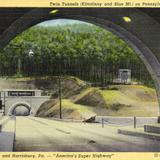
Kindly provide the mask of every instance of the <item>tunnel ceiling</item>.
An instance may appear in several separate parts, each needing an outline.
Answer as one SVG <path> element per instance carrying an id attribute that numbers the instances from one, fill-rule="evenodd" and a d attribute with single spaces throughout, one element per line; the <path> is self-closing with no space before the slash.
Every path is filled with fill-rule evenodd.
<path id="1" fill-rule="evenodd" d="M 19 18 L 26 14 L 26 13 L 30 11 L 35 8 L 0 8 L 0 33 L 1 35 L 3 31 L 7 28 L 15 21 Z M 155 9 L 149 8 L 142 8 L 137 10 L 141 10 L 139 11 L 143 12 L 160 22 L 160 10 L 156 8 Z M 103 10 L 101 11 L 108 10 L 111 8 L 100 9 L 102 8 L 95 8 L 97 9 L 93 9 L 96 10 L 100 11 Z M 75 10 L 76 13 L 77 7 L 76 9 L 72 9 L 68 8 L 70 9 L 64 9 L 67 10 Z M 50 10 L 50 8 L 46 8 L 43 10 Z M 83 12 L 84 9 L 83 8 L 79 9 Z M 59 10 L 63 10 L 63 8 L 62 8 Z M 125 10 L 125 8 L 122 9 Z M 89 8 L 88 10 L 90 10 Z"/>
<path id="2" fill-rule="evenodd" d="M 20 8 L 22 9 L 18 8 L 20 9 L 16 8 L 0 8 L 0 25 L 1 23 L 0 28 L 0 34 L 7 28 L 17 19 L 24 15 L 25 14 L 32 9 Z"/>

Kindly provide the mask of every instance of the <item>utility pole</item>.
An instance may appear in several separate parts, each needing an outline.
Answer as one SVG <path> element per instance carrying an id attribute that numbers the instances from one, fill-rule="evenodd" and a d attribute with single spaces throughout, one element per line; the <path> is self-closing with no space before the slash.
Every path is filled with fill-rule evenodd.
<path id="1" fill-rule="evenodd" d="M 3 108 L 2 97 L 1 96 L 2 92 L 0 92 L 0 109 L 2 112 L 1 113 L 3 114 Z"/>
<path id="2" fill-rule="evenodd" d="M 61 82 L 61 76 L 59 74 L 59 101 L 60 105 L 59 103 L 60 107 L 60 119 L 62 119 L 62 95 Z"/>
<path id="3" fill-rule="evenodd" d="M 17 70 L 17 74 L 20 75 L 21 73 L 21 69 L 22 65 L 20 56 L 18 57 Z"/>
<path id="4" fill-rule="evenodd" d="M 2 93 L 4 93 L 3 98 L 3 102 L 4 100 L 3 105 L 3 114 L 5 117 L 5 100 L 6 102 L 5 95 L 5 91 Z"/>

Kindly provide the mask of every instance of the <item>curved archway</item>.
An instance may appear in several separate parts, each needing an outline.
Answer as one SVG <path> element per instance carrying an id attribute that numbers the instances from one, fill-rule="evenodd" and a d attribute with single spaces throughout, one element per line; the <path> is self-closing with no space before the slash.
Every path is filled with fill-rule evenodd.
<path id="1" fill-rule="evenodd" d="M 117 35 L 125 41 L 134 49 L 146 66 L 152 77 L 155 83 L 159 104 L 160 102 L 160 58 L 159 54 L 160 50 L 159 43 L 160 39 L 160 35 L 156 33 L 160 32 L 160 24 L 154 19 L 145 13 L 139 10 L 135 9 L 123 9 L 119 8 L 99 9 L 59 9 L 59 12 L 53 15 L 49 14 L 52 9 L 46 9 L 40 8 L 42 9 L 34 9 L 28 12 L 21 17 L 17 20 L 9 27 L 4 31 L 0 38 L 0 48 L 2 48 L 11 40 L 20 33 L 32 26 L 39 23 L 49 19 L 66 18 L 79 20 L 95 24 L 104 28 L 112 32 Z M 131 21 L 130 23 L 125 23 L 123 19 L 124 15 L 130 17 Z"/>
<path id="2" fill-rule="evenodd" d="M 14 104 L 9 108 L 8 115 L 14 115 L 17 108 L 22 106 L 26 108 L 28 110 L 27 115 L 30 115 L 32 111 L 32 109 L 30 105 L 31 104 L 29 104 L 25 102 L 18 102 Z M 26 116 L 26 115 L 25 114 L 25 116 Z"/>

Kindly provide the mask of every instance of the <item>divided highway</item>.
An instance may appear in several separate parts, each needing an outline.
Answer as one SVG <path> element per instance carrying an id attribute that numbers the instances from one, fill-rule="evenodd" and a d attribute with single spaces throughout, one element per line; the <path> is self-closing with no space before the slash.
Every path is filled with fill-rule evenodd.
<path id="1" fill-rule="evenodd" d="M 14 151 L 92 151 L 114 151 L 118 152 L 125 151 L 160 151 L 160 145 L 159 141 L 156 141 L 143 138 L 133 137 L 122 135 L 117 134 L 117 127 L 113 127 L 105 125 L 104 129 L 100 124 L 79 123 L 67 122 L 63 122 L 45 119 L 41 118 L 29 117 L 16 117 L 16 134 L 15 138 Z"/>

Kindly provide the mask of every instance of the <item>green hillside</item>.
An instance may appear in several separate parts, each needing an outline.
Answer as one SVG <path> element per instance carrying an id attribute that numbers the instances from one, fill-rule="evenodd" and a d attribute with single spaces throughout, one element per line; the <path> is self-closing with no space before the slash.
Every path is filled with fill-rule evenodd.
<path id="1" fill-rule="evenodd" d="M 83 86 L 81 90 L 73 95 L 68 96 L 70 97 L 62 96 L 64 97 L 62 101 L 62 108 L 63 118 L 70 118 L 79 119 L 89 117 L 92 115 L 96 115 L 103 116 L 101 115 L 116 116 L 157 116 L 158 112 L 158 104 L 155 90 L 152 88 L 147 87 L 143 85 L 114 85 L 110 86 L 107 88 L 102 90 L 101 88 L 95 87 L 91 87 L 87 85 L 84 88 L 84 82 L 78 85 Z M 37 113 L 37 116 L 44 117 L 59 117 L 59 104 L 58 97 L 57 99 L 53 99 L 48 102 L 44 103 L 40 108 Z M 71 82 L 69 87 L 67 82 L 67 85 L 70 89 L 72 85 Z M 50 102 L 54 102 L 55 103 L 50 103 Z"/>

